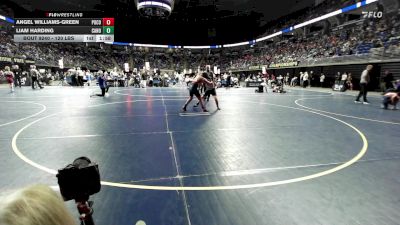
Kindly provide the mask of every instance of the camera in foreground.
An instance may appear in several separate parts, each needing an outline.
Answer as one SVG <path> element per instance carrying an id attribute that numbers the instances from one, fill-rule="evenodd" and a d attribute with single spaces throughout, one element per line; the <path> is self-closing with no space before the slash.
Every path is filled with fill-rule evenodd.
<path id="1" fill-rule="evenodd" d="M 87 201 L 89 198 L 89 196 L 99 192 L 101 188 L 100 175 L 97 163 L 92 163 L 89 158 L 85 157 L 81 157 L 76 159 L 75 159 L 73 163 L 68 165 L 64 168 L 59 170 L 57 176 L 60 189 L 62 195 L 65 201 L 68 201 L 73 199 L 76 201 Z"/>

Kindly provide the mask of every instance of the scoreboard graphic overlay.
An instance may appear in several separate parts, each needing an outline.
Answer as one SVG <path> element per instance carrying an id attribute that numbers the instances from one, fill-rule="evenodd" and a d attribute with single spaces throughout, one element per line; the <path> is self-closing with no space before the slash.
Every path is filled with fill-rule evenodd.
<path id="1" fill-rule="evenodd" d="M 14 42 L 114 42 L 114 18 L 85 18 L 85 13 L 70 13 L 62 12 L 60 13 L 45 13 L 44 18 L 16 18 L 14 25 L 15 26 L 14 37 Z"/>

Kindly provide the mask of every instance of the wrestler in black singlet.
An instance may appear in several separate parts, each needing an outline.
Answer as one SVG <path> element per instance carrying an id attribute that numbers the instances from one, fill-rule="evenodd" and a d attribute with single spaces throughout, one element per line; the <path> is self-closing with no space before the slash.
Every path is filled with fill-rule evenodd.
<path id="1" fill-rule="evenodd" d="M 203 110 L 203 112 L 208 112 L 202 102 L 200 93 L 198 89 L 201 83 L 213 84 L 211 82 L 207 80 L 208 77 L 207 73 L 203 73 L 202 75 L 199 75 L 195 77 L 195 82 L 192 83 L 192 86 L 189 91 L 190 96 L 182 108 L 182 112 L 183 110 L 185 113 L 187 105 L 192 101 L 193 97 L 194 94 L 198 99 L 199 100 Z"/>
<path id="2" fill-rule="evenodd" d="M 192 98 L 194 94 L 196 97 L 200 96 L 200 94 L 198 88 L 199 84 L 196 82 L 195 84 L 194 82 L 190 90 L 190 95 Z"/>

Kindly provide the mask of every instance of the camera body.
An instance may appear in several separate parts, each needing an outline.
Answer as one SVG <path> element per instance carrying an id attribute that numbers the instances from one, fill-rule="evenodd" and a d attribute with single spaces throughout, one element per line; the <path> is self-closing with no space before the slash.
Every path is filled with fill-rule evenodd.
<path id="1" fill-rule="evenodd" d="M 101 188 L 100 179 L 100 175 L 97 163 L 92 163 L 87 157 L 80 157 L 73 162 L 73 164 L 68 164 L 65 168 L 58 170 L 57 178 L 61 193 L 65 202 L 73 199 L 77 201 L 84 201 L 88 200 L 89 196 L 99 192 Z"/>

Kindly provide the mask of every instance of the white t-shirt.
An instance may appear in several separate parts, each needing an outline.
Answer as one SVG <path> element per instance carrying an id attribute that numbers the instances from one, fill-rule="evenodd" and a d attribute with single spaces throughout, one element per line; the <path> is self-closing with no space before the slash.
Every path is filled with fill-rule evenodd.
<path id="1" fill-rule="evenodd" d="M 41 74 L 37 71 L 39 70 L 33 69 L 32 68 L 30 72 L 32 77 L 39 77 L 40 75 Z"/>

